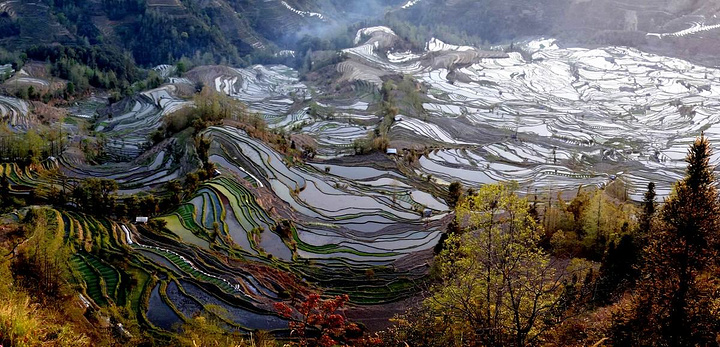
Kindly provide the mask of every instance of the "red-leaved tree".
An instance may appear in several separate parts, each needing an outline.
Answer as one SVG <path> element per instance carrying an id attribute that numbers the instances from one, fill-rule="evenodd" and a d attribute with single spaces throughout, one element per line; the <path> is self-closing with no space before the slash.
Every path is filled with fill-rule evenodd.
<path id="1" fill-rule="evenodd" d="M 349 295 L 340 295 L 330 299 L 324 300 L 317 294 L 311 294 L 305 301 L 295 307 L 279 302 L 274 305 L 278 313 L 289 320 L 290 333 L 298 336 L 301 347 L 312 346 L 330 347 L 335 346 L 376 346 L 382 343 L 377 337 L 367 337 L 358 325 L 347 320 L 342 310 L 349 299 Z"/>

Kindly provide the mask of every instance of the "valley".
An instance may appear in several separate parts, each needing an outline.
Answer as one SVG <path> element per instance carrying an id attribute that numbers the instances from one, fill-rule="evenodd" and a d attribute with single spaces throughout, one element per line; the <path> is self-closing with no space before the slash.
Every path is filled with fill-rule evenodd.
<path id="1" fill-rule="evenodd" d="M 284 320 L 274 315 L 271 303 L 286 294 L 288 275 L 301 277 L 303 286 L 324 288 L 327 293 L 349 293 L 352 304 L 375 306 L 411 297 L 426 275 L 433 250 L 448 222 L 448 208 L 437 188 L 458 180 L 471 187 L 509 180 L 520 182 L 520 190 L 551 194 L 583 186 L 603 185 L 617 178 L 626 181 L 628 196 L 638 201 L 647 182 L 657 182 L 659 195 L 668 195 L 671 182 L 681 176 L 685 150 L 698 132 L 717 138 L 720 76 L 717 70 L 628 48 L 560 49 L 553 40 L 527 42 L 533 60 L 527 61 L 518 53 L 494 53 L 431 41 L 425 52 L 382 52 L 383 43 L 399 39 L 386 27 L 361 30 L 357 47 L 346 50 L 349 59 L 337 66 L 338 78 L 350 80 L 357 100 L 345 95 L 336 100 L 332 94 L 301 81 L 293 69 L 282 66 L 254 66 L 246 69 L 200 66 L 179 77 L 167 77 L 162 87 L 137 94 L 113 106 L 105 116 L 98 118 L 93 132 L 106 136 L 108 157 L 129 161 L 92 166 L 62 155 L 53 163 L 70 180 L 99 177 L 117 180 L 121 196 L 161 188 L 168 182 L 183 178 L 191 164 L 173 153 L 188 147 L 187 138 L 173 137 L 148 150 L 146 143 L 166 115 L 194 104 L 178 92 L 199 82 L 248 105 L 248 111 L 260 114 L 270 128 L 311 139 L 319 149 L 317 158 L 298 163 L 229 123 L 208 128 L 199 135 L 210 140 L 209 159 L 220 175 L 200 185 L 178 208 L 155 218 L 166 222 L 168 235 L 151 234 L 141 225 L 114 222 L 101 230 L 88 226 L 87 233 L 105 232 L 112 247 L 127 249 L 140 267 L 153 267 L 156 284 L 143 289 L 153 292 L 142 313 L 154 327 L 165 329 L 211 304 L 223 306 L 236 320 L 229 323 L 241 329 L 281 330 Z M 379 89 L 388 76 L 407 76 L 428 92 L 420 96 L 420 109 L 410 107 L 388 128 L 389 146 L 399 145 L 400 157 L 372 154 L 374 159 L 358 166 L 352 142 L 372 131 L 380 119 L 373 114 L 372 88 Z M 28 106 L 21 100 L 3 97 L 3 119 L 13 127 L 27 126 Z M 6 165 L 15 193 L 29 190 L 47 178 Z M 89 298 L 101 307 L 114 297 L 91 288 L 98 275 L 88 268 L 80 280 L 86 284 Z M 415 166 L 403 162 L 411 150 L 421 153 Z M 348 76 L 344 66 L 351 63 L 358 72 Z M 84 223 L 80 216 L 68 217 L 72 224 Z M 309 103 L 315 103 L 318 114 L 310 115 Z M 102 272 L 108 265 L 84 266 Z M 293 221 L 289 229 L 282 231 L 282 221 Z M 106 279 L 103 292 L 115 291 Z M 71 134 L 76 129 L 68 123 L 64 130 Z"/>
<path id="2" fill-rule="evenodd" d="M 527 316 L 560 322 L 549 338 L 541 330 L 516 328 L 494 344 L 523 346 L 569 339 L 563 315 L 582 306 L 581 320 L 609 322 L 607 307 L 625 304 L 639 269 L 612 263 L 617 258 L 639 266 L 641 249 L 654 247 L 646 233 L 667 226 L 652 219 L 656 202 L 677 199 L 677 184 L 689 175 L 688 150 L 720 137 L 720 70 L 713 67 L 712 47 L 685 49 L 718 32 L 712 4 L 663 3 L 661 13 L 628 0 L 617 6 L 625 16 L 605 26 L 589 20 L 583 30 L 598 31 L 582 40 L 573 37 L 582 7 L 608 10 L 601 16 L 617 16 L 605 1 L 573 1 L 560 11 L 553 0 L 527 4 L 485 4 L 483 17 L 512 11 L 513 29 L 501 32 L 490 25 L 457 32 L 454 23 L 416 33 L 437 16 L 468 16 L 480 10 L 464 3 L 421 0 L 342 4 L 335 1 L 182 1 L 137 2 L 37 3 L 0 2 L 1 20 L 12 24 L 2 46 L 30 47 L 20 51 L 0 51 L 0 148 L 0 249 L 9 251 L 0 268 L 18 278 L 19 288 L 28 288 L 32 272 L 15 264 L 38 256 L 41 247 L 57 257 L 43 268 L 56 269 L 59 297 L 94 341 L 128 345 L 192 345 L 202 335 L 262 339 L 302 344 L 309 308 L 341 312 L 344 344 L 370 346 L 410 320 L 439 327 L 442 300 L 479 297 L 476 288 L 455 291 L 448 277 L 460 283 L 481 266 L 521 274 L 494 284 L 532 288 L 536 300 L 551 291 L 550 304 Z M 44 40 L 25 35 L 32 8 L 32 21 L 65 28 Z M 316 342 L 327 333 L 322 322 L 306 330 Z M 473 252 L 488 252 L 501 241 L 485 263 L 466 257 Z M 603 336 L 611 328 L 592 326 L 586 340 Z M 508 271 L 498 259 L 520 254 Z M 158 34 L 128 39 L 130 32 L 147 32 L 152 27 Z M 715 151 L 704 164 L 718 165 L 720 154 Z M 491 345 L 479 331 L 472 331 L 480 345 Z M 605 274 L 625 271 L 622 282 Z M 101 11 L 90 19 L 79 8 Z M 13 343 L 0 333 L 0 343 Z M 418 19 L 420 12 L 438 9 Z M 112 331 L 112 343 L 102 338 Z"/>

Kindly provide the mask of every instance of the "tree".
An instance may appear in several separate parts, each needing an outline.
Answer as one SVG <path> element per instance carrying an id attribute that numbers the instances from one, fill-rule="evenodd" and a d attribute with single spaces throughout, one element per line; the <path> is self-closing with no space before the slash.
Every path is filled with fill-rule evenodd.
<path id="1" fill-rule="evenodd" d="M 137 194 L 135 194 L 125 199 L 124 204 L 125 202 L 127 212 L 130 217 L 135 217 L 140 215 L 141 211 L 141 201 Z"/>
<path id="2" fill-rule="evenodd" d="M 213 222 L 212 227 L 211 239 L 214 241 L 220 234 L 220 228 L 219 223 L 215 222 Z M 254 228 L 253 231 L 255 230 Z"/>
<path id="3" fill-rule="evenodd" d="M 0 204 L 4 206 L 9 204 L 11 200 L 10 195 L 10 181 L 8 177 L 7 170 L 3 170 L 3 174 L 1 179 L 0 180 Z"/>
<path id="4" fill-rule="evenodd" d="M 720 207 L 713 168 L 709 164 L 711 149 L 707 139 L 702 134 L 692 145 L 686 158 L 688 164 L 684 179 L 676 183 L 670 196 L 660 212 L 661 226 L 646 249 L 645 264 L 642 270 L 641 282 L 629 309 L 619 311 L 616 317 L 613 332 L 617 345 L 636 345 L 653 341 L 655 345 L 686 346 L 710 345 L 716 342 L 716 332 L 720 330 L 720 320 L 717 309 L 720 298 L 720 293 L 716 290 L 720 285 L 716 275 L 718 268 L 718 239 Z"/>
<path id="5" fill-rule="evenodd" d="M 312 346 L 319 346 L 326 347 L 351 345 L 352 346 L 368 346 L 379 345 L 381 341 L 376 338 L 368 338 L 363 335 L 363 331 L 358 325 L 347 320 L 341 311 L 349 300 L 348 295 L 340 295 L 323 301 L 319 294 L 310 294 L 306 301 L 294 308 L 282 302 L 278 302 L 274 306 L 280 315 L 289 320 L 289 328 L 299 336 L 301 347 Z"/>
<path id="6" fill-rule="evenodd" d="M 602 304 L 609 304 L 613 299 L 617 299 L 624 290 L 631 287 L 638 276 L 636 268 L 639 258 L 639 252 L 632 235 L 626 234 L 616 243 L 612 240 L 600 268 L 600 278 L 597 284 L 597 292 L 596 300 Z"/>
<path id="7" fill-rule="evenodd" d="M 613 240 L 617 239 L 629 229 L 629 213 L 625 210 L 623 205 L 614 203 L 609 196 L 599 189 L 590 197 L 582 213 L 580 223 L 583 236 L 582 243 L 586 254 L 590 259 L 601 260 L 609 243 Z"/>
<path id="8" fill-rule="evenodd" d="M 648 185 L 647 191 L 644 195 L 643 202 L 643 210 L 640 216 L 639 221 L 639 231 L 646 234 L 650 231 L 652 219 L 655 217 L 656 209 L 656 200 L 655 183 L 651 182 Z"/>
<path id="9" fill-rule="evenodd" d="M 549 327 L 561 321 L 554 313 L 554 309 L 558 304 L 570 269 L 546 255 L 538 244 L 543 233 L 530 214 L 528 200 L 520 198 L 513 193 L 517 185 L 484 185 L 476 194 L 459 200 L 456 209 L 456 221 L 470 231 L 460 234 L 449 235 L 445 248 L 435 262 L 440 282 L 432 288 L 431 296 L 423 302 L 438 318 L 448 322 L 446 334 L 451 334 L 464 344 L 490 346 L 523 346 L 536 342 Z"/>
<path id="10" fill-rule="evenodd" d="M 183 58 L 177 62 L 176 65 L 176 71 L 178 75 L 182 75 L 184 73 L 188 70 L 189 62 L 187 59 L 188 58 Z"/>
<path id="11" fill-rule="evenodd" d="M 66 93 L 70 96 L 74 95 L 76 91 L 75 88 L 75 86 L 73 82 L 68 82 L 66 88 Z"/>
<path id="12" fill-rule="evenodd" d="M 98 215 L 105 215 L 115 210 L 116 200 L 116 192 L 118 188 L 117 181 L 110 179 L 88 178 L 80 182 L 73 190 L 73 198 L 80 209 L 87 213 Z"/>
<path id="13" fill-rule="evenodd" d="M 166 185 L 167 190 L 170 194 L 169 201 L 172 206 L 178 206 L 182 200 L 182 192 L 183 194 L 182 186 L 179 181 L 175 180 L 170 180 Z"/>
<path id="14" fill-rule="evenodd" d="M 35 90 L 34 86 L 29 86 L 28 89 L 27 94 L 29 99 L 34 100 L 39 96 L 36 94 L 36 90 Z"/>
<path id="15" fill-rule="evenodd" d="M 24 223 L 30 234 L 25 248 L 19 254 L 14 267 L 14 272 L 20 276 L 20 284 L 35 294 L 43 294 L 37 296 L 49 299 L 59 298 L 68 291 L 66 279 L 68 278 L 67 267 L 70 257 L 69 249 L 65 246 L 62 231 L 48 226 L 48 220 L 49 215 L 57 219 L 56 211 L 42 208 L 34 208 L 29 210 Z"/>
<path id="16" fill-rule="evenodd" d="M 147 216 L 151 216 L 157 213 L 159 209 L 158 202 L 154 195 L 148 194 L 143 197 L 140 202 L 140 212 Z"/>
<path id="17" fill-rule="evenodd" d="M 197 173 L 189 173 L 185 178 L 184 184 L 185 188 L 185 192 L 188 196 L 192 194 L 197 188 L 199 183 L 199 178 Z"/>
<path id="18" fill-rule="evenodd" d="M 197 153 L 200 160 L 202 164 L 203 170 L 202 174 L 205 175 L 203 179 L 207 179 L 212 178 L 213 173 L 215 169 L 213 163 L 209 162 L 209 151 L 211 144 L 211 140 L 203 136 L 201 137 L 196 137 L 195 142 Z"/>
<path id="19" fill-rule="evenodd" d="M 25 154 L 25 159 L 27 164 L 36 166 L 40 164 L 41 159 L 43 152 L 43 148 L 47 143 L 37 132 L 33 130 L 29 130 L 25 135 L 21 147 L 23 148 L 21 149 Z"/>
<path id="20" fill-rule="evenodd" d="M 81 316 L 83 322 L 76 320 L 77 315 L 70 314 L 71 310 L 77 310 L 74 300 L 66 300 L 70 297 L 64 295 L 56 296 L 59 286 L 67 286 L 68 277 L 60 277 L 69 274 L 62 269 L 69 259 L 69 254 L 63 246 L 63 232 L 54 232 L 47 228 L 41 228 L 44 223 L 37 219 L 31 224 L 25 225 L 30 231 L 32 237 L 15 249 L 17 258 L 0 257 L 0 300 L 0 344 L 7 346 L 57 346 L 78 347 L 93 346 L 93 341 L 87 336 L 86 319 Z M 0 250 L 5 255 L 9 250 L 3 247 Z M 30 210 L 29 215 L 35 215 Z M 107 339 L 109 345 L 111 340 Z"/>
<path id="21" fill-rule="evenodd" d="M 209 123 L 213 123 L 225 119 L 231 119 L 243 122 L 249 120 L 249 113 L 245 104 L 227 95 L 220 93 L 209 87 L 204 87 L 194 98 L 194 102 L 196 106 L 195 110 L 200 119 Z"/>
<path id="22" fill-rule="evenodd" d="M 27 99 L 29 98 L 28 94 L 28 90 L 24 88 L 20 88 L 16 90 L 16 96 L 21 99 Z"/>
<path id="23" fill-rule="evenodd" d="M 448 203 L 449 207 L 454 208 L 462 195 L 462 189 L 463 191 L 462 183 L 455 181 L 450 184 L 449 189 Z"/>

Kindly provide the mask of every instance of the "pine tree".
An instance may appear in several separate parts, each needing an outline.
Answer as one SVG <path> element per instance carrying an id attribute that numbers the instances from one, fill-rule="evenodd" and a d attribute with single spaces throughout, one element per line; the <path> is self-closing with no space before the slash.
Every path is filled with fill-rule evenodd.
<path id="1" fill-rule="evenodd" d="M 449 207 L 454 208 L 462 195 L 462 189 L 463 191 L 462 183 L 456 181 L 451 183 L 449 187 L 448 204 Z"/>
<path id="2" fill-rule="evenodd" d="M 688 165 L 685 178 L 675 184 L 674 189 L 659 214 L 661 224 L 658 232 L 650 236 L 650 244 L 646 250 L 645 265 L 642 270 L 642 280 L 634 298 L 631 309 L 618 315 L 614 329 L 615 345 L 631 345 L 646 344 L 651 341 L 654 345 L 683 346 L 711 345 L 715 343 L 716 332 L 720 330 L 720 321 L 717 310 L 720 294 L 715 290 L 718 286 L 716 273 L 718 269 L 717 234 L 720 229 L 718 215 L 720 208 L 713 170 L 709 163 L 711 149 L 707 138 L 701 136 L 692 145 L 686 159 Z"/>
<path id="3" fill-rule="evenodd" d="M 656 210 L 656 200 L 655 183 L 651 182 L 648 185 L 647 191 L 644 196 L 643 203 L 643 211 L 640 217 L 639 229 L 643 234 L 648 234 L 651 228 L 651 224 L 652 220 L 655 216 Z"/>
<path id="4" fill-rule="evenodd" d="M 606 304 L 615 299 L 622 294 L 624 290 L 631 286 L 637 277 L 637 272 L 635 268 L 638 258 L 638 251 L 632 236 L 626 233 L 617 243 L 611 241 L 600 268 L 600 278 L 597 284 L 597 293 L 596 298 L 598 302 Z"/>
<path id="5" fill-rule="evenodd" d="M 7 169 L 4 169 L 2 177 L 0 181 L 0 205 L 4 206 L 9 204 L 10 200 L 11 202 L 10 195 L 10 182 L 8 178 L 7 171 Z"/>

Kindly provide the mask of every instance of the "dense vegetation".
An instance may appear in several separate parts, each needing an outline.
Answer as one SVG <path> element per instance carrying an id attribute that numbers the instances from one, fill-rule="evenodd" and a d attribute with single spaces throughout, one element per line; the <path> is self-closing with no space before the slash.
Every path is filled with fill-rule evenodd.
<path id="1" fill-rule="evenodd" d="M 81 0 L 45 0 L 49 13 L 43 25 L 57 24 L 68 31 L 72 39 L 52 44 L 53 49 L 71 49 L 80 52 L 96 51 L 98 55 L 126 57 L 130 56 L 139 66 L 150 67 L 161 64 L 173 64 L 185 59 L 196 65 L 227 64 L 238 66 L 261 63 L 282 63 L 300 68 L 307 66 L 313 52 L 333 51 L 350 47 L 358 28 L 382 23 L 395 29 L 399 35 L 410 42 L 414 49 L 421 49 L 430 37 L 436 36 L 453 43 L 470 43 L 497 42 L 497 34 L 484 32 L 468 32 L 452 25 L 437 25 L 446 14 L 438 13 L 434 16 L 422 16 L 422 20 L 417 20 L 415 10 L 406 15 L 390 12 L 383 18 L 380 4 L 351 5 L 346 3 L 333 4 L 329 9 L 336 8 L 342 12 L 358 12 L 357 18 L 345 18 L 332 24 L 298 19 L 296 23 L 282 23 L 295 26 L 298 30 L 289 33 L 277 21 L 286 19 L 280 15 L 287 11 L 281 4 L 259 6 L 252 1 L 240 1 L 211 5 L 186 1 L 179 1 L 177 6 L 150 6 L 146 0 L 105 0 L 97 2 Z M 134 82 L 132 73 L 127 76 L 116 68 L 104 68 L 102 61 L 97 64 L 90 59 L 76 59 L 80 65 L 97 70 L 87 76 L 96 80 L 90 84 L 106 86 L 113 83 Z M 28 20 L 23 17 L 11 18 L 6 12 L 0 18 L 0 37 L 18 37 L 23 44 L 4 47 L 10 50 L 17 50 L 18 55 L 38 43 L 23 40 L 22 35 L 30 33 L 21 29 Z M 297 53 L 293 56 L 280 56 L 273 54 L 281 49 L 290 49 Z M 104 16 L 112 23 L 110 27 L 97 20 L 98 16 Z M 64 64 L 72 63 L 73 57 L 69 56 Z M 7 62 L 13 62 L 18 59 L 0 59 Z M 53 65 L 63 57 L 52 59 Z M 105 76 L 111 70 L 116 76 Z M 267 16 L 280 16 L 268 21 Z M 479 27 L 494 28 L 491 24 Z M 309 2 L 308 7 L 319 5 Z M 47 30 L 57 30 L 55 26 Z M 27 54 L 32 59 L 36 55 Z"/>
<path id="2" fill-rule="evenodd" d="M 0 296 L 2 300 L 0 307 L 0 344 L 12 346 L 36 346 L 46 344 L 52 344 L 66 346 L 90 346 L 92 339 L 87 333 L 81 321 L 82 313 L 69 298 L 73 296 L 73 291 L 66 281 L 69 276 L 68 262 L 70 255 L 61 231 L 53 227 L 54 211 L 38 208 L 29 210 L 21 227 L 3 226 L 2 245 L 1 249 L 3 256 L 0 260 L 0 270 L 3 280 L 0 286 Z"/>
<path id="3" fill-rule="evenodd" d="M 157 65 L 171 59 L 178 59 L 183 56 L 193 57 L 197 51 L 205 52 L 213 61 L 221 56 L 226 57 L 237 64 L 237 52 L 208 17 L 200 15 L 180 16 L 176 18 L 148 8 L 146 1 L 130 0 L 113 0 L 111 1 L 101 1 L 104 11 L 110 20 L 120 20 L 133 17 L 138 20 L 128 21 L 117 30 L 118 42 L 123 42 L 124 48 L 130 50 L 137 61 L 142 64 Z M 60 21 L 70 32 L 87 39 L 90 44 L 100 44 L 112 39 L 104 37 L 90 19 L 95 5 L 89 1 L 67 0 L 49 1 L 53 11 Z"/>
<path id="4" fill-rule="evenodd" d="M 63 136 L 60 127 L 54 126 L 55 127 L 41 128 L 23 133 L 18 133 L 12 132 L 6 127 L 0 127 L 0 155 L 5 161 L 9 161 L 17 163 L 24 167 L 33 166 L 38 168 L 41 162 L 52 156 L 58 156 L 62 154 L 66 140 Z"/>
<path id="5" fill-rule="evenodd" d="M 715 277 L 718 243 L 718 207 L 717 182 L 709 162 L 711 152 L 708 140 L 702 136 L 693 145 L 686 159 L 688 165 L 685 178 L 675 185 L 673 192 L 660 209 L 656 209 L 654 185 L 650 184 L 641 209 L 628 205 L 612 193 L 612 189 L 582 193 L 569 203 L 559 200 L 539 214 L 533 202 L 517 196 L 512 185 L 489 185 L 465 194 L 456 205 L 456 220 L 435 263 L 435 280 L 421 306 L 396 320 L 397 325 L 387 332 L 386 341 L 395 341 L 390 344 L 475 346 L 592 345 L 632 346 L 643 345 L 691 346 L 711 345 L 716 341 L 720 319 L 716 311 L 718 286 Z"/>
<path id="6" fill-rule="evenodd" d="M 69 95 L 86 92 L 90 87 L 121 90 L 129 94 L 131 85 L 140 79 L 140 73 L 133 60 L 116 47 L 106 46 L 66 47 L 60 46 L 34 46 L 25 51 L 29 59 L 48 62 L 51 66 L 51 74 L 69 81 L 65 91 Z"/>

